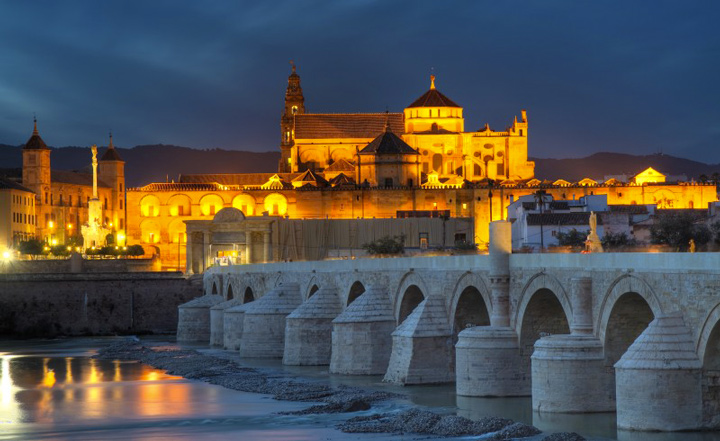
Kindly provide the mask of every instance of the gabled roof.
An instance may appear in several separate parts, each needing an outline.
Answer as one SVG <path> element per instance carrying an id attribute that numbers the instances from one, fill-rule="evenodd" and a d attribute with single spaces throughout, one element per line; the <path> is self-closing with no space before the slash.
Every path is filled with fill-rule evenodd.
<path id="1" fill-rule="evenodd" d="M 433 74 L 431 77 L 431 88 L 421 96 L 408 106 L 408 108 L 427 107 L 452 107 L 459 108 L 461 107 L 436 89 L 434 83 L 435 78 Z"/>
<path id="2" fill-rule="evenodd" d="M 372 154 L 379 155 L 386 154 L 400 154 L 419 155 L 418 151 L 411 147 L 391 131 L 387 130 L 378 136 L 358 153 L 365 155 Z"/>
<path id="3" fill-rule="evenodd" d="M 346 160 L 341 158 L 333 163 L 329 166 L 324 169 L 325 172 L 354 172 L 355 168 L 354 164 L 353 164 Z"/>
<path id="4" fill-rule="evenodd" d="M 310 170 L 306 170 L 306 171 L 302 173 L 298 176 L 292 180 L 293 184 L 297 185 L 297 183 L 306 183 L 323 184 L 327 184 L 328 181 L 318 175 L 314 173 Z"/>
<path id="5" fill-rule="evenodd" d="M 356 184 L 354 179 L 348 176 L 341 172 L 340 174 L 330 180 L 329 182 L 333 187 L 338 186 L 355 186 Z"/>
<path id="6" fill-rule="evenodd" d="M 404 121 L 402 113 L 383 113 L 331 114 L 306 114 L 295 115 L 295 139 L 342 138 L 373 138 L 385 130 L 386 122 L 390 123 L 391 130 L 400 134 L 404 133 Z"/>

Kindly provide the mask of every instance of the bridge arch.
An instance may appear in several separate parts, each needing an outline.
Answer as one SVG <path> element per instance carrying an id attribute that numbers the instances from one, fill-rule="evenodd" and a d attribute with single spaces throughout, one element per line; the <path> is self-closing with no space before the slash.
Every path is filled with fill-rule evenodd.
<path id="1" fill-rule="evenodd" d="M 460 277 L 454 287 L 449 302 L 449 316 L 453 334 L 457 339 L 457 335 L 468 325 L 483 326 L 490 324 L 489 317 L 492 311 L 492 307 L 490 293 L 487 284 L 479 274 L 471 272 L 467 272 Z"/>
<path id="2" fill-rule="evenodd" d="M 237 289 L 236 284 L 234 278 L 230 277 L 228 277 L 227 284 L 224 295 L 225 300 L 229 300 L 233 299 L 236 294 Z"/>
<path id="3" fill-rule="evenodd" d="M 659 300 L 650 286 L 646 281 L 632 274 L 625 274 L 613 280 L 600 305 L 599 311 L 600 311 L 597 329 L 598 336 L 601 342 L 605 342 L 608 325 L 612 311 L 619 298 L 628 293 L 635 293 L 644 299 L 654 316 L 656 316 L 662 313 Z"/>
<path id="4" fill-rule="evenodd" d="M 352 283 L 345 296 L 343 300 L 343 304 L 347 307 L 355 300 L 366 291 L 365 285 L 361 280 L 357 280 Z"/>
<path id="5" fill-rule="evenodd" d="M 544 272 L 540 272 L 532 276 L 525 285 L 522 291 L 515 314 L 514 326 L 518 334 L 520 334 L 523 320 L 528 308 L 527 307 L 535 293 L 543 289 L 551 291 L 560 303 L 566 319 L 569 324 L 572 320 L 572 308 L 569 296 L 562 284 L 557 278 Z"/>
<path id="6" fill-rule="evenodd" d="M 317 277 L 313 276 L 308 283 L 304 293 L 303 300 L 307 300 L 320 289 L 318 284 L 320 283 Z"/>
<path id="7" fill-rule="evenodd" d="M 393 309 L 397 324 L 402 323 L 407 317 L 429 294 L 429 290 L 423 279 L 415 271 L 411 271 L 404 274 L 399 283 L 393 299 L 394 304 Z"/>
<path id="8" fill-rule="evenodd" d="M 251 302 L 255 300 L 255 295 L 253 289 L 248 284 L 245 289 L 243 295 L 243 304 Z"/>
<path id="9" fill-rule="evenodd" d="M 704 413 L 703 417 L 706 426 L 714 428 L 720 427 L 720 386 L 718 386 L 718 378 L 720 378 L 720 303 L 710 311 L 703 324 L 698 338 L 697 347 L 697 353 L 702 365 L 702 398 Z"/>
<path id="10" fill-rule="evenodd" d="M 709 312 L 701 327 L 696 345 L 696 350 L 698 357 L 705 367 L 706 356 L 712 356 L 712 353 L 708 353 L 708 349 L 712 350 L 716 349 L 720 352 L 720 345 L 714 348 L 712 347 L 714 342 L 720 344 L 720 340 L 716 340 L 720 335 L 720 326 L 717 325 L 720 323 L 720 302 Z"/>
<path id="11" fill-rule="evenodd" d="M 561 334 L 570 334 L 569 325 L 572 319 L 572 311 L 568 295 L 559 280 L 553 276 L 543 272 L 532 276 L 523 289 L 520 299 L 515 326 L 518 335 L 522 369 L 526 376 L 530 379 L 531 361 L 535 342 L 544 335 Z"/>

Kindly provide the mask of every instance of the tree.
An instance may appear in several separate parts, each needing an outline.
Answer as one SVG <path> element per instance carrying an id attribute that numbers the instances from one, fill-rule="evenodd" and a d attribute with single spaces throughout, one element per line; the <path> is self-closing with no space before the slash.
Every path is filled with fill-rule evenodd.
<path id="1" fill-rule="evenodd" d="M 622 248 L 636 245 L 636 241 L 634 238 L 630 238 L 625 232 L 620 232 L 615 234 L 607 232 L 602 238 L 601 241 L 604 249 Z"/>
<path id="2" fill-rule="evenodd" d="M 584 247 L 584 246 L 590 231 L 586 231 L 585 233 L 580 232 L 575 229 L 573 229 L 568 232 L 558 232 L 556 235 L 558 242 L 559 246 Z"/>
<path id="3" fill-rule="evenodd" d="M 709 228 L 704 224 L 695 224 L 696 218 L 689 213 L 670 213 L 657 216 L 650 230 L 651 238 L 651 242 L 655 244 L 665 244 L 682 251 L 688 248 L 690 240 L 694 240 L 696 245 L 704 245 L 712 238 L 712 234 Z"/>
<path id="4" fill-rule="evenodd" d="M 39 255 L 43 253 L 44 249 L 44 243 L 37 239 L 31 239 L 26 241 L 21 241 L 19 244 L 19 250 L 22 254 L 35 255 Z"/>
<path id="5" fill-rule="evenodd" d="M 371 255 L 382 254 L 400 254 L 404 253 L 405 235 L 400 235 L 398 236 L 385 236 L 370 243 L 363 244 L 363 248 Z"/>
<path id="6" fill-rule="evenodd" d="M 134 244 L 136 245 L 131 245 L 127 247 L 126 255 L 130 256 L 141 256 L 145 254 L 144 250 L 142 246 L 138 244 Z"/>
<path id="7" fill-rule="evenodd" d="M 700 174 L 698 178 L 699 181 L 704 184 L 708 182 L 709 179 L 707 175 L 703 174 Z"/>

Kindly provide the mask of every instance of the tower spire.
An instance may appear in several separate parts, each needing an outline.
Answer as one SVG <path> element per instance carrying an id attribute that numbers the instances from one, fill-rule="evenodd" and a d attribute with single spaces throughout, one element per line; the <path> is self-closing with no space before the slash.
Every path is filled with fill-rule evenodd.
<path id="1" fill-rule="evenodd" d="M 386 119 L 385 128 L 385 132 L 389 132 L 393 131 L 391 129 L 389 115 L 389 111 L 386 106 Z"/>
<path id="2" fill-rule="evenodd" d="M 110 130 L 109 135 L 109 142 L 108 149 L 114 149 L 113 140 L 112 130 L 111 132 Z"/>
<path id="3" fill-rule="evenodd" d="M 431 74 L 430 78 L 431 80 L 431 84 L 430 89 L 435 89 L 435 78 L 436 78 L 434 74 Z"/>
<path id="4" fill-rule="evenodd" d="M 37 120 L 35 112 L 33 115 L 34 127 L 33 131 L 33 135 L 39 135 L 39 133 L 37 127 Z"/>

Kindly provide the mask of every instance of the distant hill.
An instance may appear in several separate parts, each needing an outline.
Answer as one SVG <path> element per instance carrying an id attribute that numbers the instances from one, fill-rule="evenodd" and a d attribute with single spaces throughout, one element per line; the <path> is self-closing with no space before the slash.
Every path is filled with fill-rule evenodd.
<path id="1" fill-rule="evenodd" d="M 702 173 L 708 176 L 715 172 L 720 172 L 720 164 L 708 164 L 687 159 L 661 154 L 647 155 L 643 156 L 619 153 L 602 152 L 583 158 L 566 159 L 530 158 L 536 162 L 535 174 L 538 179 L 548 179 L 553 180 L 561 178 L 570 181 L 576 181 L 588 177 L 596 180 L 602 179 L 607 175 L 616 175 L 623 174 L 634 175 L 650 166 L 667 175 L 680 175 L 685 174 L 688 178 L 697 180 Z"/>
<path id="2" fill-rule="evenodd" d="M 129 187 L 140 186 L 153 182 L 177 179 L 179 174 L 209 173 L 253 173 L 277 171 L 280 152 L 253 152 L 212 149 L 203 150 L 169 145 L 144 145 L 131 148 L 118 148 L 118 152 L 126 162 L 126 180 Z M 605 175 L 635 174 L 650 166 L 667 175 L 685 175 L 690 179 L 697 179 L 702 173 L 708 176 L 720 171 L 720 164 L 707 164 L 682 158 L 660 154 L 641 156 L 618 153 L 601 152 L 584 158 L 566 159 L 530 158 L 536 162 L 536 178 L 553 180 L 561 178 L 571 181 L 577 181 L 583 178 L 603 179 Z M 90 153 L 87 147 L 52 148 L 52 168 L 68 170 L 76 170 L 90 166 Z M 22 167 L 21 147 L 0 144 L 0 170 Z M 101 148 L 100 155 L 105 151 Z"/>
<path id="3" fill-rule="evenodd" d="M 128 187 L 141 186 L 151 182 L 163 182 L 177 178 L 179 174 L 202 173 L 252 173 L 277 171 L 281 152 L 253 152 L 212 149 L 203 150 L 169 145 L 143 145 L 130 148 L 117 148 L 118 153 L 126 163 L 126 182 Z M 52 168 L 68 170 L 77 170 L 90 166 L 91 156 L 88 147 L 53 148 L 51 155 Z M 21 147 L 0 144 L 0 168 L 14 168 L 22 166 Z M 100 158 L 105 149 L 101 148 L 99 154 Z"/>

